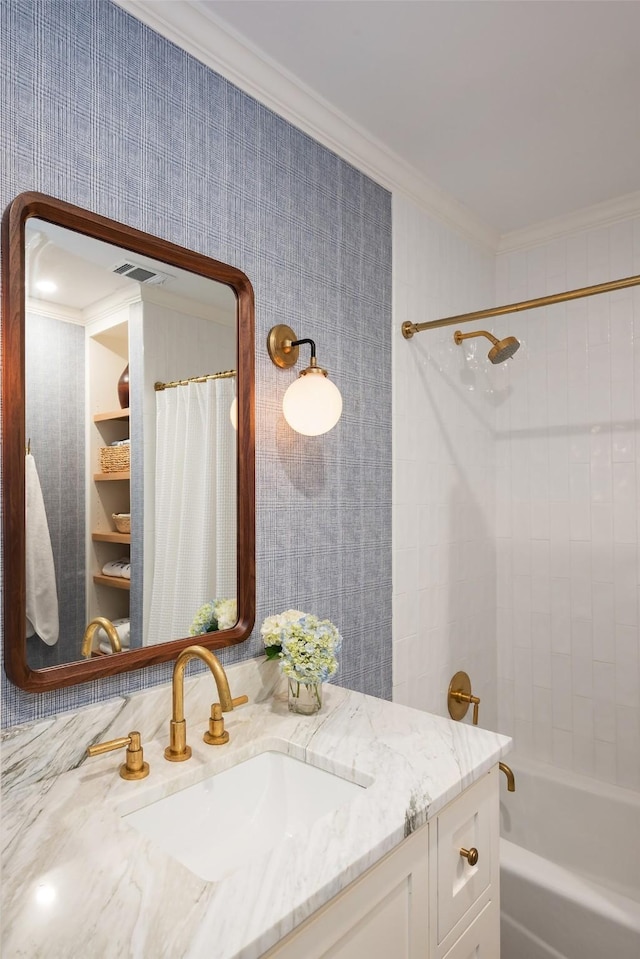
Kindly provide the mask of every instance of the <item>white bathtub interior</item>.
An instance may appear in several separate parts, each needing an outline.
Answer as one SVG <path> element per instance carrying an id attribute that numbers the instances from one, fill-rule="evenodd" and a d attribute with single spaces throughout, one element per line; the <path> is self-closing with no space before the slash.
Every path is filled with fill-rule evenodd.
<path id="1" fill-rule="evenodd" d="M 501 841 L 502 959 L 624 959 L 640 958 L 640 796 L 636 793 L 530 761 L 515 763 L 516 793 L 508 793 L 503 785 L 501 797 Z"/>

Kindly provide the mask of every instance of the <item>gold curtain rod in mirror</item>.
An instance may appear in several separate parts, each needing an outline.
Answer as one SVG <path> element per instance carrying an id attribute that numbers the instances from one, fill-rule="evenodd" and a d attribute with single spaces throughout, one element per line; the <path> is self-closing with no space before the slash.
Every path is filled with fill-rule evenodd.
<path id="1" fill-rule="evenodd" d="M 541 307 L 608 292 L 640 285 L 640 275 L 635 275 L 630 277 L 554 294 L 489 309 L 476 311 L 421 323 L 412 323 L 406 320 L 402 325 L 402 335 L 409 340 L 414 334 L 430 329 L 459 324 Z"/>
<path id="2" fill-rule="evenodd" d="M 187 385 L 194 382 L 198 383 L 218 379 L 236 377 L 236 370 L 229 370 L 212 374 L 208 374 L 181 380 L 163 383 L 158 381 L 153 385 L 156 391 Z"/>

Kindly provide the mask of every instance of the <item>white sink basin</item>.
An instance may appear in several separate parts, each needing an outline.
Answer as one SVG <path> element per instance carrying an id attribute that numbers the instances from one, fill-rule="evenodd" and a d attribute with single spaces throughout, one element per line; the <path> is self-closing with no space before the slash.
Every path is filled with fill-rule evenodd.
<path id="1" fill-rule="evenodd" d="M 123 816 L 124 820 L 201 878 L 216 882 L 262 855 L 286 839 L 306 830 L 312 822 L 361 794 L 364 787 L 276 751 L 269 750 L 170 796 Z"/>

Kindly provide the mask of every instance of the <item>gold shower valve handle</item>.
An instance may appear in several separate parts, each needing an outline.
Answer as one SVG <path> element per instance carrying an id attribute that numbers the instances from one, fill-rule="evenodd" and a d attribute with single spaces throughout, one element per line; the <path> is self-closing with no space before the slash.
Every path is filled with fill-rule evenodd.
<path id="1" fill-rule="evenodd" d="M 87 755 L 91 757 L 115 750 L 126 746 L 126 762 L 120 766 L 119 775 L 126 780 L 138 780 L 148 777 L 150 765 L 144 761 L 140 733 L 133 730 L 128 737 L 124 737 L 87 747 Z"/>
<path id="2" fill-rule="evenodd" d="M 471 688 L 471 682 L 467 673 L 463 671 L 459 671 L 453 677 L 449 686 L 447 700 L 449 713 L 453 720 L 460 720 L 466 715 L 469 705 L 473 704 L 473 725 L 478 725 L 478 718 L 480 698 L 472 695 Z"/>
<path id="3" fill-rule="evenodd" d="M 469 698 L 469 702 L 473 705 L 472 722 L 473 725 L 478 725 L 479 711 L 479 707 L 480 699 L 472 695 Z"/>
<path id="4" fill-rule="evenodd" d="M 473 704 L 472 725 L 478 725 L 480 699 L 477 697 L 458 690 L 451 692 L 451 697 L 459 703 Z"/>
<path id="5" fill-rule="evenodd" d="M 460 848 L 460 856 L 466 858 L 470 866 L 474 866 L 478 863 L 479 855 L 477 848 L 471 847 L 470 849 Z"/>

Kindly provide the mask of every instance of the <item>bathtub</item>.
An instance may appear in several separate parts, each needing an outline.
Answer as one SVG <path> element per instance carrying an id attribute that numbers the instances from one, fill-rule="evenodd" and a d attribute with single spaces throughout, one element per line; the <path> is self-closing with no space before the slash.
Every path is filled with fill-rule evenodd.
<path id="1" fill-rule="evenodd" d="M 505 780 L 501 785 L 501 959 L 640 959 L 640 794 L 529 761 L 514 765 L 516 793 L 507 793 Z"/>

